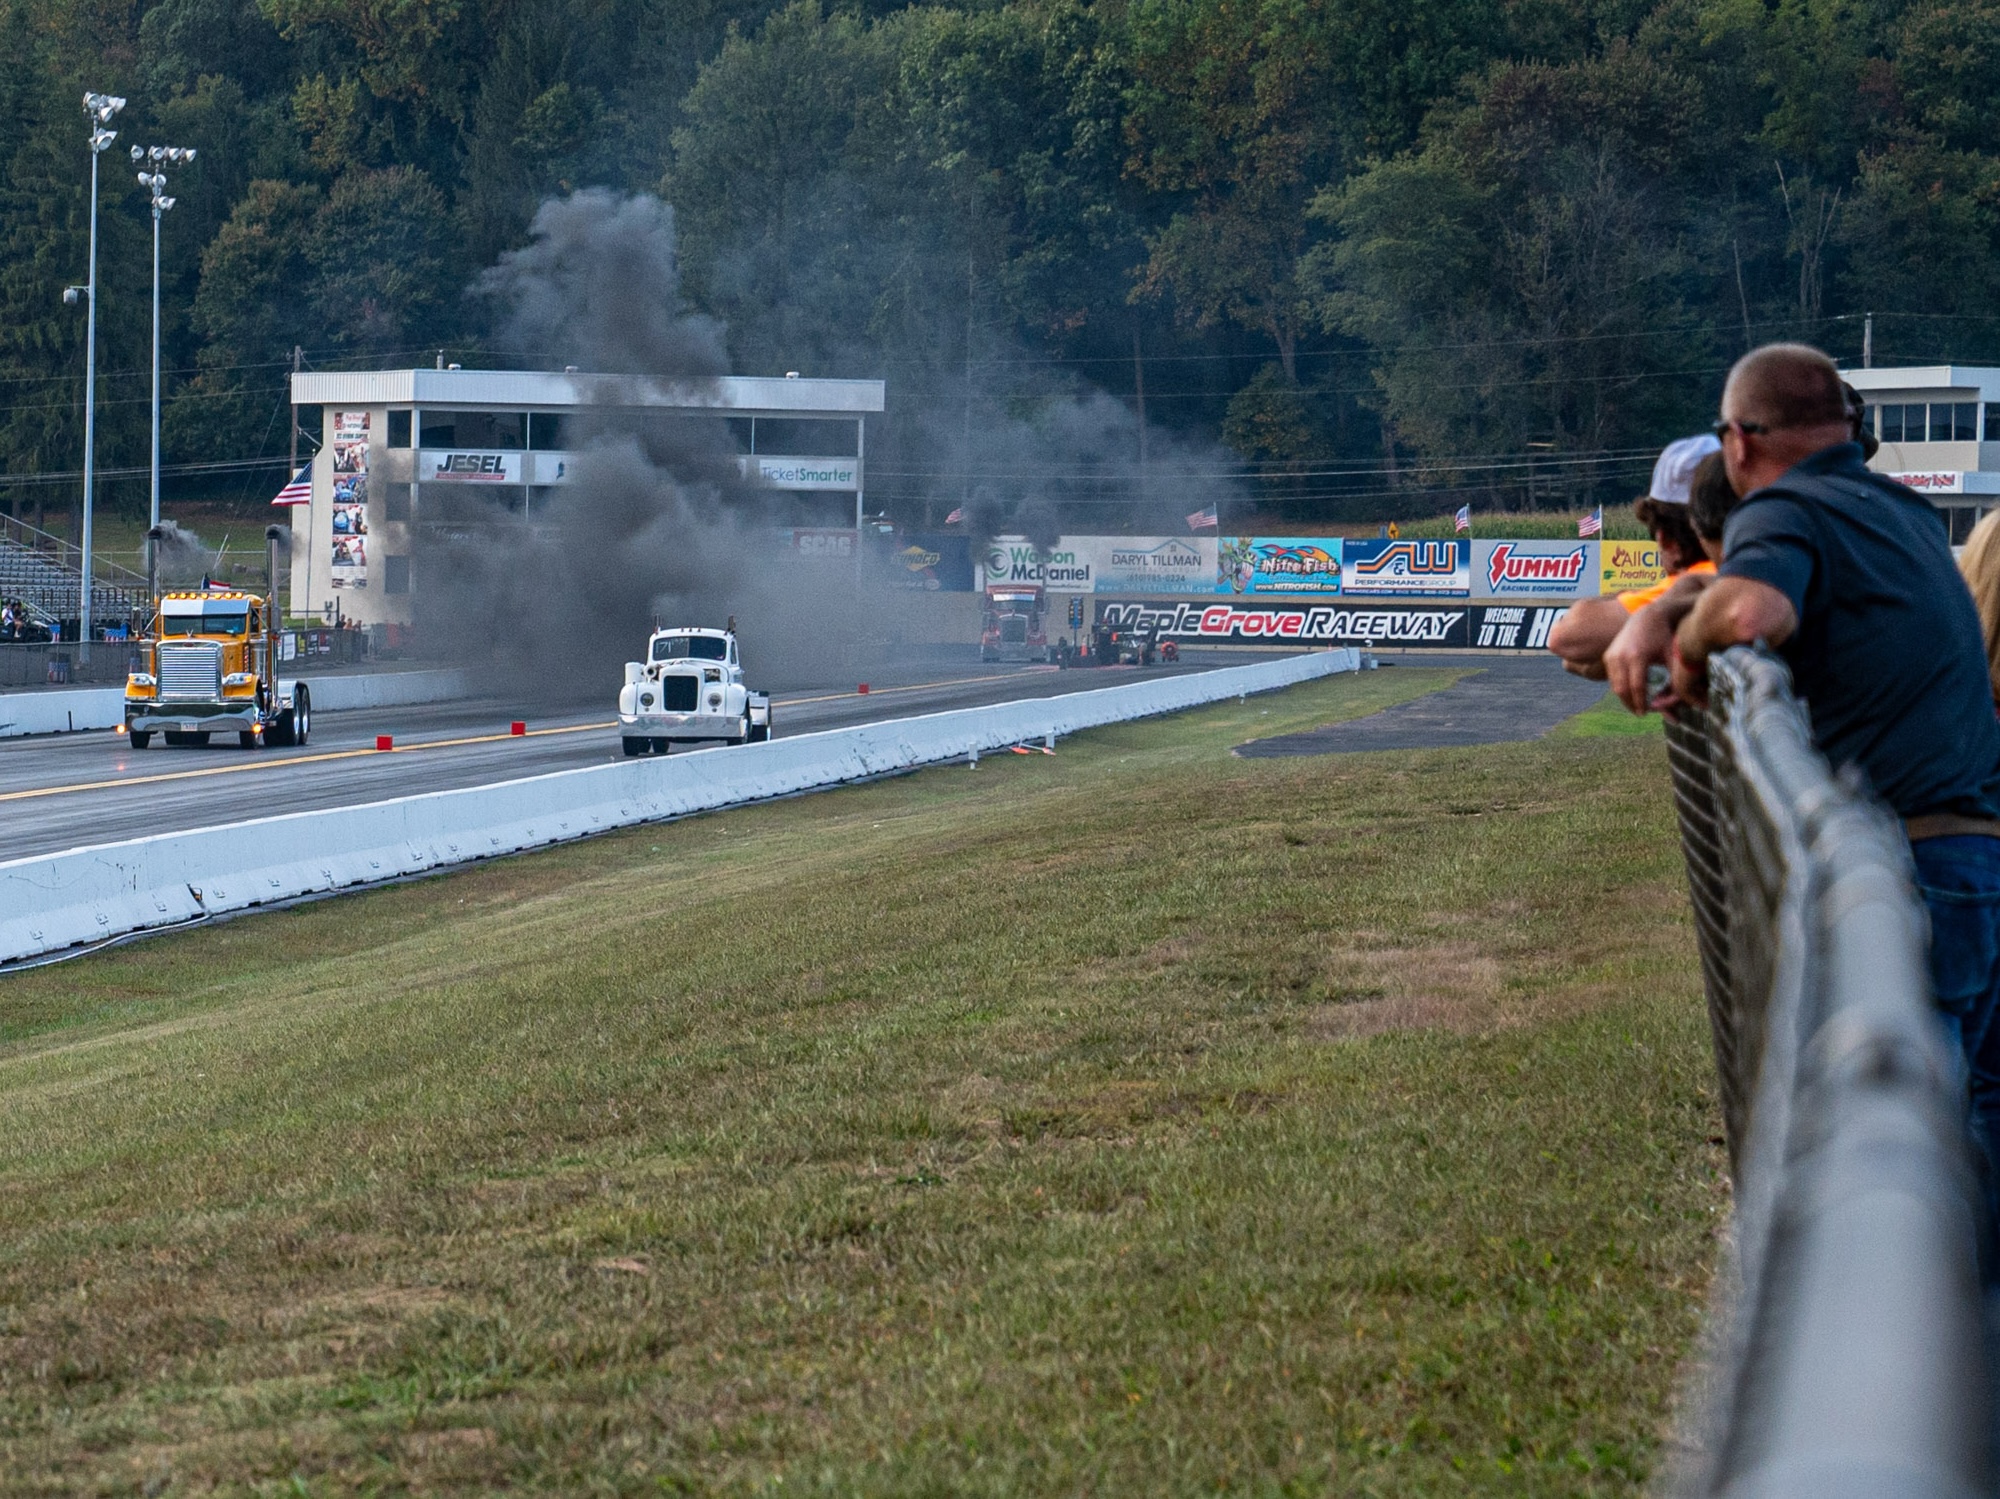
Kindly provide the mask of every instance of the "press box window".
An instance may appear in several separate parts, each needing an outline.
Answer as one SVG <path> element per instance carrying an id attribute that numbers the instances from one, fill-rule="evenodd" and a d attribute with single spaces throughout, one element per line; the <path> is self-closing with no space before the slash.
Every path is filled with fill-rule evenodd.
<path id="1" fill-rule="evenodd" d="M 1985 407 L 1985 441 L 2000 442 L 2000 403 L 1987 403 Z"/>
<path id="2" fill-rule="evenodd" d="M 387 415 L 387 446 L 392 449 L 409 449 L 412 444 L 412 412 L 405 410 L 390 410 Z"/>
<path id="3" fill-rule="evenodd" d="M 1880 439 L 1886 443 L 1900 443 L 1906 440 L 1921 440 L 1922 434 L 1921 429 L 1923 406 L 1914 408 L 1918 414 L 1919 431 L 1914 437 L 1905 439 L 1905 413 L 1907 408 L 1901 404 L 1885 404 L 1880 407 Z"/>
<path id="4" fill-rule="evenodd" d="M 383 518 L 385 522 L 408 522 L 411 517 L 411 485 L 404 483 L 388 483 L 383 486 Z"/>
<path id="5" fill-rule="evenodd" d="M 1929 440 L 1933 442 L 1956 441 L 1975 441 L 1977 437 L 1977 403 L 1931 403 L 1929 407 Z M 1906 430 L 1910 424 L 1906 417 Z"/>
<path id="6" fill-rule="evenodd" d="M 389 555 L 384 556 L 384 594 L 389 595 L 405 595 L 409 594 L 410 560 L 408 555 Z"/>

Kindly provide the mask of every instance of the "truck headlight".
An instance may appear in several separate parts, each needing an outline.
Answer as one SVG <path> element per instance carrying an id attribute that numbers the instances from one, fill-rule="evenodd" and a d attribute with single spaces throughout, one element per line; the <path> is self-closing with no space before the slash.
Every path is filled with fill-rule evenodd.
<path id="1" fill-rule="evenodd" d="M 654 702 L 654 697 L 651 692 L 641 693 L 639 699 L 639 703 L 642 708 L 649 708 L 653 706 Z"/>
<path id="2" fill-rule="evenodd" d="M 722 696 L 718 693 L 714 693 L 709 695 L 707 700 L 710 707 L 713 708 L 719 707 L 722 701 Z"/>
<path id="3" fill-rule="evenodd" d="M 131 673 L 128 677 L 128 690 L 133 690 L 149 692 L 155 689 L 157 685 L 156 679 L 151 673 Z"/>
<path id="4" fill-rule="evenodd" d="M 222 684 L 224 688 L 240 688 L 253 685 L 255 681 L 255 674 L 240 672 L 225 674 Z"/>

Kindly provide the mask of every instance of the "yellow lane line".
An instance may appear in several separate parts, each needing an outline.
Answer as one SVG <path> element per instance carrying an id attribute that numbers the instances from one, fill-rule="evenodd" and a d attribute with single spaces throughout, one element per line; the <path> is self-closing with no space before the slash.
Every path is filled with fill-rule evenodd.
<path id="1" fill-rule="evenodd" d="M 371 746 L 343 751 L 252 760 L 227 765 L 123 777 L 0 793 L 0 803 L 75 793 L 253 772 L 390 754 L 458 747 L 516 739 L 600 731 L 617 727 L 617 720 L 528 730 L 525 734 L 500 733 L 400 744 L 390 751 L 380 751 Z M 850 698 L 884 696 L 1042 673 L 1018 672 L 875 689 L 866 694 L 850 692 L 779 701 L 788 707 Z"/>

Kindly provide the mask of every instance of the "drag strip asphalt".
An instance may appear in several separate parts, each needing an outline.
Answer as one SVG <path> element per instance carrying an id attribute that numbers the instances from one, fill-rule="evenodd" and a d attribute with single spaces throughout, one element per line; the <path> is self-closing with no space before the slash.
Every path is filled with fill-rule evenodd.
<path id="1" fill-rule="evenodd" d="M 1260 739 L 1238 746 L 1233 753 L 1244 758 L 1275 758 L 1397 750 L 1460 747 L 1534 739 L 1599 701 L 1606 691 L 1605 683 L 1588 681 L 1565 672 L 1559 660 L 1547 655 L 1491 658 L 1453 656 L 1417 657 L 1411 652 L 1400 659 L 1410 665 L 1470 668 L 1466 675 L 1453 684 L 1367 716 L 1303 732 Z"/>
<path id="2" fill-rule="evenodd" d="M 294 750 L 240 749 L 230 734 L 205 747 L 133 749 L 123 735 L 107 731 L 0 741 L 0 860 L 299 811 L 378 801 L 418 792 L 459 788 L 623 760 L 610 702 L 594 711 L 545 714 L 494 698 L 434 705 L 315 713 L 310 744 Z M 1058 694 L 1241 663 L 1257 656 L 1201 652 L 1176 666 L 1065 671 L 1044 667 L 950 665 L 896 676 L 883 672 L 862 695 L 851 682 L 773 695 L 776 737 L 893 718 Z M 393 736 L 393 751 L 375 749 L 377 735 Z M 526 722 L 524 736 L 509 732 L 514 720 Z"/>

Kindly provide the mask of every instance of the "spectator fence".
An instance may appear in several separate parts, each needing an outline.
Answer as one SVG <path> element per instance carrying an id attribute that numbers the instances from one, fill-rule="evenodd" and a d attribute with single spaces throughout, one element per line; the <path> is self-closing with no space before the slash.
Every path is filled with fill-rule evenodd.
<path id="1" fill-rule="evenodd" d="M 1711 662 L 1711 708 L 1669 722 L 1668 740 L 1735 1186 L 1734 1230 L 1713 1300 L 1704 1365 L 1690 1398 L 1669 1490 L 1686 1497 L 1993 1494 L 1990 1354 L 1977 1260 L 1980 1195 L 1966 1137 L 1959 1061 L 1931 1013 L 1924 915 L 1902 829 L 1885 809 L 1829 769 L 1811 743 L 1807 718 L 1783 665 L 1767 653 L 1736 648 Z"/>

